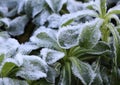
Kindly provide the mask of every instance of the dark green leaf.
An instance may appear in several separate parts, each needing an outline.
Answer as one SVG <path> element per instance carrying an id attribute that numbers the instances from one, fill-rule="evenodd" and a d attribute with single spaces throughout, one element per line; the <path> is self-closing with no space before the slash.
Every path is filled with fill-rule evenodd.
<path id="1" fill-rule="evenodd" d="M 66 61 L 65 66 L 63 66 L 60 77 L 59 85 L 71 85 L 71 79 L 72 81 L 71 75 L 72 75 L 71 71 L 71 67 L 69 62 L 67 62 Z"/>
<path id="2" fill-rule="evenodd" d="M 91 84 L 93 81 L 96 75 L 92 68 L 89 64 L 83 62 L 76 58 L 71 57 L 70 59 L 72 63 L 72 72 L 74 75 L 75 76 L 79 78 L 84 85 L 91 85 Z"/>

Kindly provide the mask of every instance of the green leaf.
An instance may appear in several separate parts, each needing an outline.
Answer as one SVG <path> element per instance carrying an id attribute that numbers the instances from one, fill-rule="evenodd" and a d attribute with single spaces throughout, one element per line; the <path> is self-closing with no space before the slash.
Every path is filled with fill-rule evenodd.
<path id="1" fill-rule="evenodd" d="M 115 14 L 113 14 L 106 17 L 110 20 L 113 19 L 115 20 L 117 25 L 119 25 L 120 23 L 119 17 Z"/>
<path id="2" fill-rule="evenodd" d="M 72 81 L 71 74 L 72 76 L 71 72 L 71 68 L 70 63 L 66 62 L 65 65 L 65 67 L 64 65 L 61 71 L 60 78 L 59 85 L 71 85 L 71 79 Z"/>
<path id="3" fill-rule="evenodd" d="M 113 41 L 114 39 L 113 43 L 114 49 L 115 57 L 114 64 L 115 62 L 117 66 L 117 64 L 120 65 L 120 56 L 119 58 L 120 52 L 120 36 L 118 31 L 116 31 L 118 30 L 114 28 L 116 27 L 112 24 L 108 24 L 107 26 L 110 30 L 113 36 Z"/>
<path id="4" fill-rule="evenodd" d="M 87 49 L 92 48 L 97 44 L 101 37 L 100 26 L 102 25 L 103 21 L 104 20 L 99 19 L 95 19 L 94 21 L 87 23 L 84 25 L 82 33 L 81 32 L 79 43 L 80 47 L 86 48 Z"/>
<path id="5" fill-rule="evenodd" d="M 87 59 L 96 58 L 96 56 L 111 56 L 112 52 L 109 45 L 106 43 L 102 41 L 100 41 L 91 49 L 85 49 L 78 47 L 80 48 L 76 48 L 71 51 L 71 56 L 75 56 L 80 58 L 82 60 Z"/>
<path id="6" fill-rule="evenodd" d="M 106 13 L 107 9 L 106 3 L 106 0 L 98 0 L 100 3 L 100 12 L 102 16 L 103 18 Z M 97 3 L 97 5 L 98 5 L 98 4 Z"/>
<path id="7" fill-rule="evenodd" d="M 39 81 L 34 81 L 31 83 L 29 84 L 32 85 L 55 85 L 55 84 L 48 82 L 44 79 L 40 79 Z"/>
<path id="8" fill-rule="evenodd" d="M 109 9 L 106 16 L 113 14 L 120 14 L 120 8 L 119 10 L 120 6 L 120 5 L 118 5 L 114 6 L 114 7 Z"/>
<path id="9" fill-rule="evenodd" d="M 89 54 L 94 54 L 96 55 L 109 54 L 110 56 L 111 52 L 110 50 L 111 50 L 109 45 L 106 43 L 102 41 L 100 41 L 91 49 L 93 50 L 86 52 Z"/>
<path id="10" fill-rule="evenodd" d="M 1 70 L 1 73 L 0 74 L 4 77 L 5 77 L 12 71 L 15 66 L 16 68 L 16 64 L 11 62 L 6 62 L 3 66 Z"/>
<path id="11" fill-rule="evenodd" d="M 83 62 L 76 58 L 71 57 L 70 59 L 72 63 L 72 72 L 74 75 L 75 76 L 79 78 L 84 85 L 91 85 L 91 84 L 93 81 L 96 75 L 94 71 L 93 71 L 91 66 L 88 64 Z"/>
<path id="12" fill-rule="evenodd" d="M 3 61 L 4 59 L 4 54 L 0 54 L 0 66 Z"/>
<path id="13" fill-rule="evenodd" d="M 19 80 L 10 78 L 4 77 L 6 78 L 0 78 L 0 85 L 28 85 L 28 83 L 27 82 L 23 80 Z"/>
<path id="14" fill-rule="evenodd" d="M 62 8 L 62 6 L 68 1 L 66 0 L 45 0 L 46 2 L 52 10 L 54 12 L 59 12 Z"/>
<path id="15" fill-rule="evenodd" d="M 18 76 L 25 79 L 30 80 L 38 80 L 38 79 L 47 77 L 47 72 L 48 68 L 46 67 L 48 67 L 46 62 L 39 57 L 38 56 L 30 55 L 32 56 L 26 55 L 18 55 L 22 57 L 21 63 L 22 62 L 24 63 L 22 64 L 20 69 L 16 74 L 16 76 Z"/>
<path id="16" fill-rule="evenodd" d="M 52 64 L 63 58 L 65 54 L 62 52 L 50 49 L 46 48 L 43 48 L 41 51 L 41 55 L 43 60 L 45 60 L 48 64 Z"/>
<path id="17" fill-rule="evenodd" d="M 79 41 L 79 37 L 81 33 L 82 29 L 82 26 L 80 25 L 76 26 L 68 26 L 61 28 L 60 29 L 58 32 L 57 40 L 60 47 L 66 49 L 68 49 L 77 45 L 78 45 Z"/>

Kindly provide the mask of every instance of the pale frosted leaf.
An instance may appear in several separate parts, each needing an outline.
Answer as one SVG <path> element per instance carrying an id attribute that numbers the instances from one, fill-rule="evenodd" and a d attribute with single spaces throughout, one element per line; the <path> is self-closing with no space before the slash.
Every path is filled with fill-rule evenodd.
<path id="1" fill-rule="evenodd" d="M 26 42 L 25 44 L 21 44 L 18 48 L 18 52 L 22 54 L 29 54 L 31 51 L 39 48 L 38 46 L 30 42 Z"/>
<path id="2" fill-rule="evenodd" d="M 57 78 L 58 76 L 58 75 L 57 71 L 53 68 L 49 66 L 48 69 L 46 80 L 51 83 L 55 83 L 56 76 Z"/>
<path id="3" fill-rule="evenodd" d="M 15 36 L 20 35 L 24 33 L 24 29 L 29 20 L 27 16 L 25 15 L 21 16 L 20 16 L 14 19 L 10 22 L 10 26 L 8 30 L 8 31 L 10 34 L 11 35 Z"/>
<path id="4" fill-rule="evenodd" d="M 81 61 L 76 58 L 71 58 L 72 66 L 72 71 L 75 76 L 79 78 L 84 85 L 91 85 L 91 84 L 93 81 L 96 75 L 94 71 L 92 69 L 90 65 Z"/>
<path id="5" fill-rule="evenodd" d="M 7 39 L 10 38 L 10 34 L 9 36 L 8 32 L 4 31 L 1 31 L 0 34 L 0 43 L 2 38 L 3 41 L 3 39 Z"/>
<path id="6" fill-rule="evenodd" d="M 94 71 L 96 74 L 96 76 L 93 82 L 92 81 L 92 85 L 102 85 L 103 83 L 103 81 L 100 70 L 100 66 L 96 63 L 98 62 L 93 62 L 92 67 Z"/>
<path id="7" fill-rule="evenodd" d="M 0 15 L 3 17 L 5 17 L 5 15 L 8 11 L 8 8 L 5 6 L 0 6 Z"/>
<path id="8" fill-rule="evenodd" d="M 72 0 L 68 0 L 67 3 L 67 9 L 68 9 L 70 13 L 76 12 L 80 10 L 84 9 L 84 4 L 78 1 Z"/>
<path id="9" fill-rule="evenodd" d="M 45 3 L 45 1 L 43 0 L 33 0 L 35 1 L 31 0 L 27 0 L 25 4 L 25 11 L 28 16 L 33 18 L 39 13 L 43 10 Z"/>
<path id="10" fill-rule="evenodd" d="M 79 37 L 81 33 L 82 29 L 81 27 L 83 26 L 79 25 L 77 26 L 68 26 L 61 28 L 60 29 L 58 33 L 57 39 L 59 46 L 63 48 L 68 49 L 77 45 L 78 45 L 79 41 Z"/>
<path id="11" fill-rule="evenodd" d="M 65 14 L 61 17 L 60 24 L 62 26 L 67 25 L 65 24 L 71 20 L 75 20 L 73 19 L 79 18 L 79 19 L 84 17 L 87 16 L 98 17 L 98 15 L 95 11 L 89 10 L 80 10 L 82 11 L 73 12 L 75 13 Z"/>
<path id="12" fill-rule="evenodd" d="M 27 0 L 17 0 L 18 8 L 17 13 L 19 14 L 23 12 L 24 11 L 24 7 Z"/>
<path id="13" fill-rule="evenodd" d="M 17 0 L 1 0 L 0 2 L 0 6 L 4 8 L 3 9 L 4 13 L 3 13 L 5 17 L 12 17 L 16 15 L 17 13 Z"/>
<path id="14" fill-rule="evenodd" d="M 3 26 L 5 26 L 5 28 L 9 28 L 10 24 L 10 21 L 12 21 L 8 18 L 1 18 L 0 21 L 0 27 Z"/>
<path id="15" fill-rule="evenodd" d="M 59 51 L 54 50 L 46 48 L 44 48 L 41 50 L 41 54 L 44 61 L 45 60 L 48 64 L 52 64 L 64 57 L 64 53 Z"/>
<path id="16" fill-rule="evenodd" d="M 86 48 L 91 48 L 95 46 L 100 39 L 101 37 L 100 26 L 102 25 L 103 21 L 104 20 L 98 19 L 93 20 L 95 21 L 88 22 L 84 25 L 83 30 L 80 37 L 79 44 L 81 47 Z"/>
<path id="17" fill-rule="evenodd" d="M 47 19 L 49 23 L 48 27 L 54 28 L 58 28 L 60 24 L 59 22 L 61 18 L 60 15 L 56 14 L 52 14 L 47 18 L 49 19 Z"/>
<path id="18" fill-rule="evenodd" d="M 32 22 L 38 26 L 43 25 L 44 25 L 47 20 L 47 19 L 50 14 L 47 10 L 44 10 L 34 18 Z"/>
<path id="19" fill-rule="evenodd" d="M 43 27 L 41 27 L 37 29 L 34 33 L 32 37 L 30 38 L 31 42 L 36 43 L 38 46 L 43 47 L 47 47 L 59 49 L 59 48 L 56 41 L 56 35 L 57 31 L 47 28 Z"/>
<path id="20" fill-rule="evenodd" d="M 46 2 L 52 10 L 54 12 L 59 12 L 62 8 L 63 4 L 65 4 L 67 0 L 45 0 Z"/>
<path id="21" fill-rule="evenodd" d="M 5 39 L 0 37 L 0 45 L 1 43 L 0 48 L 0 54 L 5 54 L 6 57 L 9 57 L 13 55 L 16 51 L 16 50 L 19 46 L 19 44 L 17 40 L 11 38 Z"/>
<path id="22" fill-rule="evenodd" d="M 46 72 L 47 74 L 47 63 L 39 57 L 37 56 L 30 55 L 32 56 L 26 55 L 21 55 L 22 59 L 23 57 L 23 62 L 22 66 L 18 72 L 17 72 L 16 76 L 18 76 L 25 79 L 30 80 L 38 80 L 38 79 L 47 77 Z"/>
<path id="23" fill-rule="evenodd" d="M 28 85 L 28 83 L 27 82 L 23 80 L 19 80 L 10 78 L 4 77 L 6 78 L 0 78 L 0 85 Z"/>

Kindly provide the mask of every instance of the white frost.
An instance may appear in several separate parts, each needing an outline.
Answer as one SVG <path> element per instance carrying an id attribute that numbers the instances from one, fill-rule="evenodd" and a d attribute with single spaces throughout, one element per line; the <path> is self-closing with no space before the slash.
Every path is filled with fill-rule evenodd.
<path id="1" fill-rule="evenodd" d="M 42 59 L 46 61 L 48 64 L 52 64 L 64 57 L 65 54 L 62 52 L 50 49 L 46 48 L 43 48 L 41 51 Z"/>

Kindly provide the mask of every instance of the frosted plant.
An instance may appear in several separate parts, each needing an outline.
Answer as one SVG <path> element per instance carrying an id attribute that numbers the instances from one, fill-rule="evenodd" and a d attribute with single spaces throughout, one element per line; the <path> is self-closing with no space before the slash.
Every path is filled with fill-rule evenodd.
<path id="1" fill-rule="evenodd" d="M 80 1 L 76 0 L 11 0 L 0 0 L 0 85 L 60 85 L 115 85 L 119 85 L 120 75 L 120 56 L 119 58 L 120 52 L 120 22 L 118 14 L 120 14 L 120 8 L 119 4 L 115 5 L 115 6 L 108 9 L 106 5 L 106 0 L 86 0 L 90 2 L 84 3 Z"/>

